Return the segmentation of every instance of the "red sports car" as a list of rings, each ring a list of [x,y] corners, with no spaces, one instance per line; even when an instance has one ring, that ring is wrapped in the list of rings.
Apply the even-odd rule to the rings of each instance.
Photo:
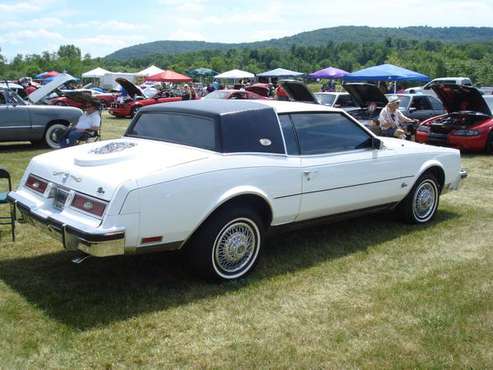
[[[103,93],[92,90],[86,89],[79,89],[73,90],[61,91],[64,95],[52,98],[48,102],[49,105],[70,106],[79,108],[83,108],[82,104],[78,101],[71,99],[70,96],[71,93],[81,93],[90,95],[94,98],[101,104],[103,108],[109,107],[113,103],[114,103],[117,95],[110,93]]]
[[[461,150],[468,151],[486,151],[493,154],[493,119],[491,111],[485,100],[477,89],[473,87],[454,85],[435,85],[432,88],[443,103],[448,113],[431,118],[423,122],[418,126],[416,134],[416,141],[423,143],[454,147]]]
[[[159,94],[151,98],[145,98],[143,92],[139,88],[129,81],[122,78],[115,79],[128,93],[128,99],[122,102],[118,102],[119,98],[116,99],[118,100],[109,107],[109,113],[116,117],[122,118],[127,117],[133,117],[143,106],[183,100],[181,97],[170,97]]]
[[[210,93],[203,98],[204,99],[257,99],[255,100],[262,99],[268,99],[268,98],[255,93],[255,92],[243,90],[217,90]]]

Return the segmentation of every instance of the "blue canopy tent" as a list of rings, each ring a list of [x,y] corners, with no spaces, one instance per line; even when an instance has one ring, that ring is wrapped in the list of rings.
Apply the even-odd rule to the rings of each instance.
[[[426,82],[430,80],[429,76],[390,64],[382,64],[382,65],[366,68],[359,71],[348,74],[343,78],[345,82],[378,81],[391,81],[395,82],[400,81],[421,81]]]

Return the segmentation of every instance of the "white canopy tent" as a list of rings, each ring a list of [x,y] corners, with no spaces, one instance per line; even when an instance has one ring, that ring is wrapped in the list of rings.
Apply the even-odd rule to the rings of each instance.
[[[102,68],[98,67],[94,69],[86,72],[81,75],[83,79],[84,78],[93,78],[98,79],[102,77],[106,74],[111,73],[111,72]]]
[[[232,80],[245,79],[247,78],[250,79],[255,77],[255,75],[249,72],[236,69],[235,69],[220,74],[213,77],[216,79],[228,79]]]
[[[137,73],[137,76],[142,77],[146,77],[161,73],[165,71],[163,70],[158,67],[154,65],[151,65],[151,66]]]

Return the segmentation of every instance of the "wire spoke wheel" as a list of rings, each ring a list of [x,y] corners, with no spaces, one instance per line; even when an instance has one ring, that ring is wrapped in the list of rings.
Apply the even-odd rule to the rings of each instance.
[[[421,183],[417,188],[414,194],[413,199],[413,212],[416,219],[422,222],[429,220],[433,215],[437,204],[438,190],[435,183],[430,180],[426,180]]]
[[[248,219],[235,219],[223,227],[218,234],[214,243],[213,252],[213,263],[217,273],[226,278],[235,278],[241,275],[248,270],[255,261],[258,253],[260,240],[260,233],[255,223]]]

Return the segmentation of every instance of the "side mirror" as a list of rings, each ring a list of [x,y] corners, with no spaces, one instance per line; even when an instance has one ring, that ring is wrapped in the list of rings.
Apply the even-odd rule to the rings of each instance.
[[[378,150],[382,148],[382,141],[379,139],[375,137],[372,137],[371,145],[372,149],[376,149]]]

